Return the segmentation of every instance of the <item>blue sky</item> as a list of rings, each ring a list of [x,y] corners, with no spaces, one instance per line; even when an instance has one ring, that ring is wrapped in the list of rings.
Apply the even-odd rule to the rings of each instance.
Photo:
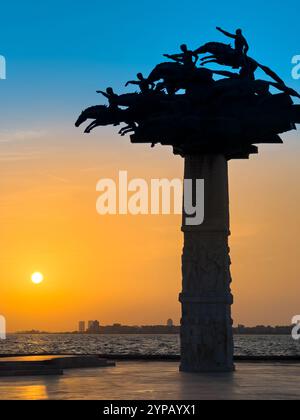
[[[295,0],[289,0],[286,6],[282,1],[275,0],[266,2],[255,0],[251,2],[227,1],[202,2],[198,0],[128,1],[116,0],[112,1],[92,0],[85,2],[74,0],[56,0],[41,2],[34,0],[17,0],[1,4],[0,52],[7,60],[7,81],[0,81],[1,128],[10,128],[13,122],[15,128],[28,128],[47,124],[51,126],[72,124],[80,109],[103,100],[94,92],[111,84],[118,90],[125,89],[122,84],[133,78],[138,71],[149,72],[158,62],[163,61],[162,54],[176,52],[183,41],[193,49],[210,40],[227,42],[226,38],[215,30],[216,25],[232,31],[238,27],[243,28],[250,45],[250,55],[277,71],[289,85],[300,88],[300,83],[291,79],[291,57],[300,53],[299,40],[299,3]]]

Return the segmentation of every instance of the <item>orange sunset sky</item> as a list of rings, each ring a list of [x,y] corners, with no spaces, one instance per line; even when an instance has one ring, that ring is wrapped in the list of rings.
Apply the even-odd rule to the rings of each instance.
[[[0,142],[1,215],[0,258],[1,298],[0,313],[6,316],[9,331],[35,329],[54,331],[75,330],[79,320],[99,319],[100,323],[148,324],[165,323],[170,316],[178,324],[180,319],[180,307],[178,297],[181,287],[180,259],[182,247],[181,216],[98,216],[95,208],[97,196],[96,183],[101,178],[117,178],[119,170],[128,170],[130,178],[181,178],[183,173],[183,159],[173,156],[169,148],[131,145],[128,138],[122,139],[107,129],[85,136],[74,128],[67,132],[27,131],[7,131],[1,133]],[[299,236],[300,216],[299,163],[300,149],[297,144],[298,134],[293,132],[282,146],[265,146],[260,148],[260,154],[247,161],[230,161],[231,235],[233,290],[235,298],[233,309],[234,322],[250,325],[263,324],[289,324],[294,315],[300,313],[300,290],[299,271],[300,257]],[[45,281],[39,286],[33,285],[29,278],[35,270],[44,273]]]

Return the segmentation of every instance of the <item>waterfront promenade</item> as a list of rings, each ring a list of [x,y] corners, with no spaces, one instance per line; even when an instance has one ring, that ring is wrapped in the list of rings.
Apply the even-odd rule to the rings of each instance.
[[[115,400],[153,400],[157,399],[176,400],[200,400],[229,399],[238,400],[249,399],[253,400],[258,399],[300,399],[300,364],[292,362],[288,363],[259,362],[237,362],[236,367],[236,372],[227,374],[190,374],[178,372],[178,362],[172,361],[119,361],[115,367],[67,370],[63,376],[46,377],[0,378],[0,400],[13,399],[38,400],[53,399],[74,400],[78,399]]]

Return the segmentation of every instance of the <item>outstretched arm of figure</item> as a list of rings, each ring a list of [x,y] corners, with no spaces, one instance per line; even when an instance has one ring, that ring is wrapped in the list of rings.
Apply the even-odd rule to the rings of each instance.
[[[107,98],[109,98],[109,95],[105,92],[100,90],[96,92],[99,93],[106,97]]]
[[[179,62],[181,61],[182,57],[182,55],[178,54],[180,55],[166,55],[168,54],[164,55],[166,57],[174,61]]]
[[[171,54],[173,55],[168,54],[164,54],[164,58],[165,57],[176,60],[182,58],[182,54]]]
[[[219,27],[215,28],[226,36],[234,39],[237,37],[235,35],[228,32]]]
[[[139,82],[137,81],[128,81],[125,85],[126,88],[129,84],[138,85],[139,85]]]

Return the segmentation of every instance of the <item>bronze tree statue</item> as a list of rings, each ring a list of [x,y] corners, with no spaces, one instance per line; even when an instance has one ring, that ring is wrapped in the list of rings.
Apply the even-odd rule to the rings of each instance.
[[[258,153],[257,143],[283,143],[280,134],[296,129],[296,124],[300,122],[300,105],[294,105],[292,97],[300,97],[298,93],[287,86],[276,73],[248,56],[249,46],[240,29],[234,34],[218,29],[235,40],[235,48],[219,42],[210,42],[191,52],[186,45],[181,45],[181,54],[164,55],[172,61],[158,64],[146,79],[140,72],[137,81],[127,82],[139,86],[141,92],[118,95],[109,87],[103,94],[109,99],[109,106],[101,105],[91,107],[82,112],[76,123],[77,128],[87,120],[92,120],[84,132],[89,132],[98,126],[126,124],[119,132],[122,136],[131,132],[131,142],[168,145],[173,147],[173,152],[185,158],[185,179],[205,179],[205,220],[201,226],[189,226],[186,222],[186,214],[183,215],[183,228],[185,242],[182,259],[183,291],[180,296],[182,307],[181,350],[181,370],[190,372],[205,371],[230,371],[234,369],[231,306],[233,302],[230,286],[231,281],[228,239],[229,233],[228,159],[248,159],[250,155]],[[210,62],[231,67],[231,70],[212,70],[202,67]],[[261,69],[271,80],[260,80],[255,77],[257,69]],[[200,54],[211,54],[202,58],[200,68],[197,64]]]

